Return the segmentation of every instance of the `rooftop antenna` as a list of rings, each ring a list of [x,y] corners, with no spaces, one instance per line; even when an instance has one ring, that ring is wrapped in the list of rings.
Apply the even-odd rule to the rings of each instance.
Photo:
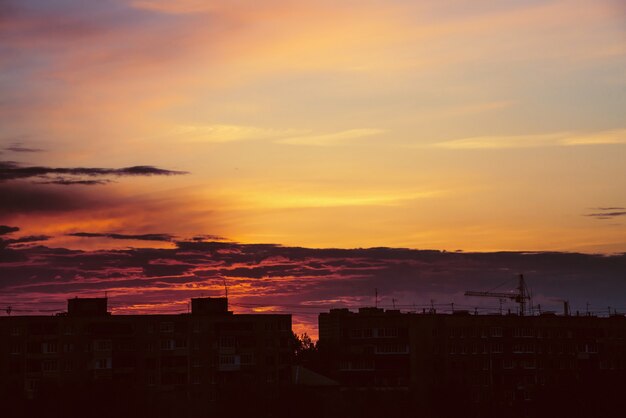
[[[378,290],[379,289],[375,288],[375,306],[377,309],[378,305]]]
[[[9,305],[5,310],[8,316],[10,316],[12,312],[12,306]]]
[[[394,298],[392,298],[392,305],[394,310],[396,306],[395,305],[396,299]]]

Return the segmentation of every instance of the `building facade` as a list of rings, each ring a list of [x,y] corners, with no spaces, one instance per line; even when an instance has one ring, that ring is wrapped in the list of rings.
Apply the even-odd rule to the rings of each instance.
[[[13,394],[13,399],[24,399],[23,405],[45,405],[44,399],[77,398],[71,393],[99,393],[116,399],[127,396],[146,405],[154,406],[158,416],[181,416],[181,407],[185,412],[182,416],[212,416],[244,390],[257,397],[259,402],[270,402],[280,394],[281,387],[288,384],[291,378],[291,315],[238,315],[228,311],[226,298],[209,298],[191,299],[191,313],[179,315],[112,315],[107,312],[107,300],[103,298],[68,300],[68,313],[54,316],[17,316],[0,318],[0,389],[3,394]],[[177,410],[167,411],[175,404]]]
[[[409,396],[396,396],[394,402],[405,405],[413,412],[407,416],[469,416],[483,417],[500,416],[521,417],[578,415],[587,410],[587,416],[598,416],[599,411],[625,407],[622,393],[626,388],[626,317],[619,315],[604,317],[545,314],[536,316],[504,315],[476,315],[461,311],[450,314],[422,313],[402,313],[367,307],[356,312],[334,310],[319,315],[320,354],[328,368],[328,373],[347,390],[367,389],[373,394],[407,388]]]

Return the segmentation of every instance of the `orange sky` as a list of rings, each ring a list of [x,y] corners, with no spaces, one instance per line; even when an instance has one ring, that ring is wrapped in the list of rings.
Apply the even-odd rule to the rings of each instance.
[[[626,163],[626,70],[626,9],[621,1],[454,1],[284,1],[114,0],[79,5],[67,0],[27,0],[6,3],[6,13],[0,15],[0,90],[0,141],[4,148],[0,160],[55,167],[122,167],[146,164],[190,173],[181,177],[115,178],[111,184],[88,186],[48,186],[75,199],[76,207],[52,211],[44,198],[38,207],[25,210],[19,204],[0,211],[0,223],[20,226],[25,234],[53,234],[58,245],[90,249],[89,240],[63,235],[74,232],[168,233],[184,238],[207,232],[245,243],[266,242],[314,247],[394,246],[456,250],[559,250],[593,252],[626,252]],[[28,153],[6,150],[15,144],[45,151]]]

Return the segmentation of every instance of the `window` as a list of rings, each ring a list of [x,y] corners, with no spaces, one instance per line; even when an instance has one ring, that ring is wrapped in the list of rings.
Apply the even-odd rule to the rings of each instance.
[[[491,352],[494,353],[503,353],[503,344],[501,343],[493,343],[491,346]]]
[[[375,369],[373,360],[361,359],[363,360],[355,360],[355,361],[351,363],[351,369],[354,370],[373,370]]]
[[[409,347],[405,344],[381,344],[375,347],[375,354],[405,354],[409,352]]]
[[[159,328],[160,332],[165,333],[170,333],[174,332],[174,323],[172,322],[161,322]]]
[[[254,357],[252,353],[246,353],[241,355],[241,364],[245,364],[247,365],[254,364]]]
[[[491,336],[494,337],[502,337],[502,328],[500,327],[492,327],[491,330]]]
[[[535,352],[535,348],[534,344],[530,343],[517,343],[513,345],[513,352],[516,353],[533,353]]]
[[[235,363],[235,356],[231,355],[223,355],[219,357],[219,364],[222,365],[234,365]]]
[[[174,350],[175,346],[175,341],[171,339],[166,339],[168,340],[161,340],[160,343],[160,349],[163,350]]]
[[[45,372],[54,372],[58,370],[58,362],[55,360],[44,360],[42,364],[42,370]]]
[[[28,379],[26,382],[26,390],[29,391],[34,391],[38,388],[39,384],[39,381],[35,379]]]
[[[94,343],[94,350],[97,351],[106,351],[111,350],[111,340],[96,340]]]
[[[11,343],[10,353],[13,354],[20,354],[21,352],[21,345],[17,343],[13,343],[12,345]]]
[[[46,342],[42,343],[42,352],[48,354],[57,352],[57,342],[53,341],[51,342]]]
[[[74,350],[75,348],[73,343],[64,343],[63,346],[63,352],[67,353],[74,352]]]
[[[103,358],[101,359],[96,359],[94,362],[94,368],[97,369],[111,369],[111,367],[112,363],[111,358]]]
[[[379,328],[378,331],[378,335],[376,335],[380,338],[387,338],[398,337],[398,329],[396,328]]]
[[[350,338],[355,339],[367,338],[371,338],[373,333],[371,328],[366,328],[364,329],[351,329],[350,332]]]
[[[127,340],[122,340],[124,341],[120,341],[117,345],[118,349],[122,351],[131,351],[135,350],[135,345],[133,341]]]
[[[229,336],[221,336],[219,340],[219,347],[222,348],[233,348],[236,346],[236,342],[235,337]]]

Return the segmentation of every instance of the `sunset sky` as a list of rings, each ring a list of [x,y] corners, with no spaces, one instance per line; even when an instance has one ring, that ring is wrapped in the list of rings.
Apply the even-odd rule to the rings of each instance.
[[[399,247],[456,251],[558,251],[611,254],[626,252],[626,4],[620,0],[432,0],[257,1],[237,0],[2,0],[0,10],[0,224],[18,229],[2,233],[8,246],[22,252],[41,242],[49,248],[92,251],[146,247],[170,250],[189,240],[325,248]]]

